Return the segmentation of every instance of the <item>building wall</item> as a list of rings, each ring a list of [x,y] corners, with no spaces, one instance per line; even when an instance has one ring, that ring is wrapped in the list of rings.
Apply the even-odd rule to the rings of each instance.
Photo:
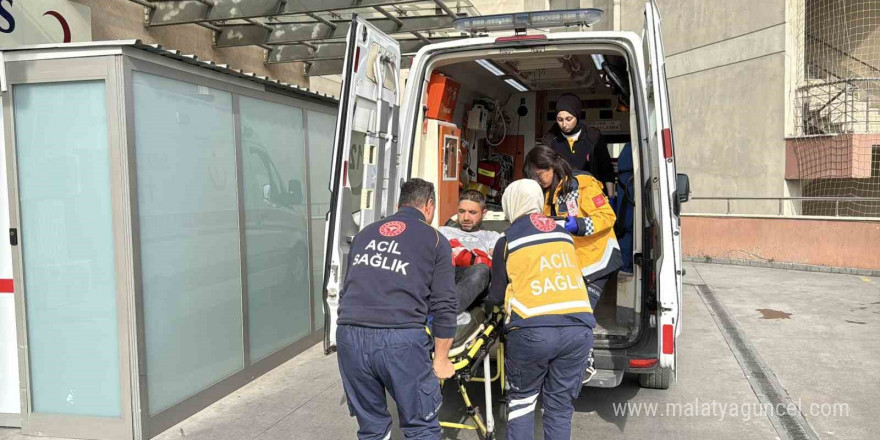
[[[880,269],[880,255],[876,251],[876,243],[880,242],[880,223],[874,222],[805,219],[714,217],[686,217],[682,218],[682,237],[683,253],[685,257],[742,260],[867,269]]]
[[[304,76],[302,63],[293,63],[269,65],[264,63],[265,51],[261,48],[252,46],[229,48],[214,48],[212,30],[194,24],[157,27],[144,27],[144,7],[125,0],[70,0],[91,7],[92,33],[93,40],[110,40],[139,39],[147,43],[156,43],[189,54],[195,54],[201,59],[210,60],[220,64],[227,64],[233,67],[304,87],[309,86],[309,80]]]
[[[718,0],[658,0],[666,62],[678,171],[690,175],[693,196],[753,196],[780,197],[784,195],[785,145],[785,0],[741,0],[733,2]],[[644,1],[623,1],[621,13],[622,29],[641,33],[644,23]],[[731,211],[737,213],[778,214],[778,202],[731,202]],[[725,202],[691,201],[683,207],[685,212],[726,212]]]
[[[785,163],[786,63],[786,0],[657,0],[662,19],[661,27],[667,64],[668,83],[679,172],[690,174],[693,196],[750,196],[785,197]],[[645,0],[620,0],[619,16],[622,29],[642,34]],[[474,4],[482,14],[542,9],[532,0],[514,0],[508,1],[474,0]],[[739,201],[730,203],[731,212],[761,214],[778,214],[778,202]],[[580,7],[596,7],[606,11],[605,18],[595,26],[594,30],[613,30],[615,0],[579,0]],[[685,212],[724,213],[727,209],[726,202],[692,201],[684,206]],[[547,0],[545,7],[569,5],[573,0]]]

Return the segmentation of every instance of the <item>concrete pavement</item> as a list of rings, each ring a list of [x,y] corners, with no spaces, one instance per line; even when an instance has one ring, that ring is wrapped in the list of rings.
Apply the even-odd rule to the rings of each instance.
[[[799,402],[806,421],[822,439],[867,439],[880,430],[874,402],[880,390],[877,372],[880,364],[880,279],[859,276],[705,264],[686,264],[683,331],[678,342],[678,382],[666,391],[641,389],[635,376],[627,376],[616,389],[586,388],[578,400],[573,421],[573,438],[632,439],[653,438],[676,439],[780,439],[769,418],[759,412],[759,399],[710,312],[694,286],[706,284],[732,316],[794,403]],[[324,356],[318,345],[155,438],[162,440],[327,439],[355,438],[356,422],[348,416],[334,356]],[[459,397],[450,387],[445,392],[442,418],[462,420],[465,416],[458,406]],[[0,440],[24,440],[17,430],[0,430]],[[476,439],[472,432],[445,431],[448,439]],[[483,409],[482,389],[473,386],[472,399]],[[398,431],[392,438],[401,438]]]

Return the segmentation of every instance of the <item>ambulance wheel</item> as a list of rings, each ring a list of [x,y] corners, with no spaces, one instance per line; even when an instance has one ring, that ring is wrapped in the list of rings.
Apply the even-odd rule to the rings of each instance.
[[[639,374],[639,380],[640,386],[644,388],[655,389],[662,389],[664,390],[669,388],[671,384],[673,374],[671,369],[665,368],[661,368],[654,372],[646,374]]]

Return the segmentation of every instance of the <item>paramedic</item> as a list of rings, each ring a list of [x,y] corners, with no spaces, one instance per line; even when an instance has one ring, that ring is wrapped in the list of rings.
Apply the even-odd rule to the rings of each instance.
[[[581,276],[572,237],[552,219],[540,213],[544,200],[541,187],[533,180],[521,179],[508,186],[502,197],[503,210],[512,223],[495,247],[493,277],[487,302],[494,305],[504,304],[507,315],[505,329],[507,336],[505,365],[509,387],[507,440],[534,439],[535,408],[542,393],[544,439],[549,440],[569,440],[571,436],[571,420],[574,409],[573,400],[579,395],[593,341],[593,329],[596,324],[589,302],[584,280]]]
[[[456,330],[456,304],[453,269],[450,259],[451,250],[447,239],[430,226],[435,210],[435,196],[433,184],[420,179],[412,179],[402,184],[397,213],[363,228],[352,240],[346,275],[340,297],[337,337],[338,363],[349,408],[359,423],[358,438],[362,440],[389,439],[392,420],[386,405],[386,390],[396,402],[402,431],[406,439],[441,439],[438,415],[442,395],[439,380],[451,377],[455,370],[447,356]],[[426,329],[428,315],[433,316],[434,359],[432,364],[431,355],[432,340]]]
[[[468,310],[488,288],[490,279],[491,257],[495,244],[502,234],[497,232],[482,229],[483,218],[487,213],[485,196],[477,190],[468,190],[461,194],[458,205],[458,211],[457,226],[444,226],[439,228],[440,232],[448,239],[452,248],[452,260],[455,267],[455,279],[459,313]]]
[[[543,139],[543,143],[550,147],[564,158],[573,170],[590,172],[597,180],[603,183],[602,188],[608,195],[612,194],[615,177],[612,161],[608,151],[607,143],[599,130],[588,126],[581,119],[581,99],[573,94],[567,93],[560,96],[556,102],[556,118],[557,124],[553,125]]]
[[[524,162],[524,174],[529,178],[538,182],[544,191],[545,198],[543,208],[544,215],[564,219],[565,229],[574,236],[574,242],[583,275],[587,284],[591,305],[595,309],[610,275],[621,267],[621,252],[613,229],[616,217],[598,181],[588,174],[574,175],[567,161],[560,155],[546,146],[536,146],[527,155]]]

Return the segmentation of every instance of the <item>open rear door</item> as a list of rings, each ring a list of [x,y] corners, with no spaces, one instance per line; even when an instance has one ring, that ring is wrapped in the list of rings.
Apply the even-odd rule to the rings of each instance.
[[[330,188],[332,194],[326,233],[324,280],[324,347],[327,354],[334,352],[339,295],[345,275],[351,241],[356,233],[364,226],[393,212],[394,199],[389,195],[397,191],[386,191],[391,183],[398,181],[397,153],[397,141],[400,65],[401,56],[398,42],[380,31],[364,19],[355,17],[348,33],[340,100],[335,133]]]
[[[676,174],[670,109],[667,88],[665,65],[660,26],[661,19],[655,3],[651,0],[646,4],[643,40],[647,70],[647,82],[649,125],[649,139],[652,175],[658,178],[652,189],[656,200],[654,217],[659,223],[655,229],[660,235],[654,244],[660,248],[655,250],[655,266],[660,314],[657,327],[661,368],[671,369],[674,374],[676,363],[675,349],[677,337],[681,329],[682,256],[681,251],[680,220],[674,209]]]

